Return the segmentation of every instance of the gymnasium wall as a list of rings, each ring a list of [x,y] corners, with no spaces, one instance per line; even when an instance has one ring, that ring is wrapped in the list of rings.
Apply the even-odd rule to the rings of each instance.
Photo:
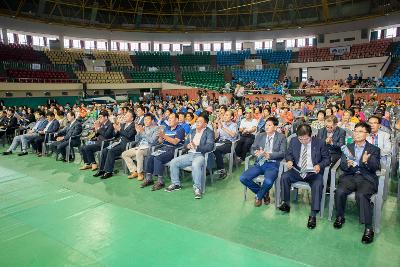
[[[362,70],[364,78],[371,77],[380,77],[385,73],[385,69],[381,72],[381,68],[385,63],[388,58],[387,56],[383,57],[379,57],[358,59],[349,60],[327,61],[320,62],[298,63],[292,63],[288,64],[287,74],[294,82],[298,76],[299,78],[299,68],[308,68],[308,76],[312,76],[318,80],[329,80],[346,79],[349,73],[354,74],[359,74],[361,69]]]

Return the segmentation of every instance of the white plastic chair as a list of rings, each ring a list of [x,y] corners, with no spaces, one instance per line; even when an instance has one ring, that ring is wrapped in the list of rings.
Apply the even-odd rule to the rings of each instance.
[[[373,212],[373,217],[374,215],[373,221],[374,231],[379,234],[380,228],[382,208],[383,202],[384,188],[386,171],[387,170],[383,169],[377,172],[379,179],[378,192],[372,195],[370,199],[374,205]],[[332,167],[331,174],[330,196],[329,203],[328,220],[330,221],[332,220],[334,204],[334,196],[336,188],[336,175],[338,171],[340,164],[340,160]],[[348,195],[348,199],[355,201],[355,194],[354,192]]]
[[[323,218],[324,213],[325,201],[325,195],[327,183],[329,172],[329,166],[328,166],[324,168],[323,177],[323,182],[322,197],[320,203],[320,218]],[[298,190],[299,189],[305,189],[311,191],[311,187],[310,186],[307,182],[299,181],[298,182],[291,184],[292,191],[294,189]],[[277,185],[280,189],[282,191],[281,186],[282,188],[281,181],[281,177],[278,177],[277,181]],[[277,196],[276,197],[276,201],[282,202],[281,201],[281,195]],[[283,171],[287,170],[286,164]],[[296,194],[296,198],[295,198],[297,201],[297,191]]]
[[[278,174],[278,176],[274,183],[275,193],[275,207],[278,207],[281,197],[281,189],[279,185],[278,187],[278,180],[280,180],[281,176],[284,171],[285,168],[284,167],[286,163],[283,159],[280,163]],[[255,182],[261,185],[264,181],[265,178],[264,175],[260,175],[252,180]],[[249,163],[251,158],[255,156],[252,155],[250,155],[246,157],[245,162],[245,169],[246,171],[249,167]],[[244,201],[248,200],[247,199],[247,188],[248,187],[244,186]]]

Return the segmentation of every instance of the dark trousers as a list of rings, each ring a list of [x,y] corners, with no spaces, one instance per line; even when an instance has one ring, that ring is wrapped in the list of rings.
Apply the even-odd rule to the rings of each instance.
[[[174,155],[175,147],[163,146],[158,150],[161,150],[166,151],[165,152],[157,156],[149,155],[145,160],[144,168],[144,172],[152,174],[156,176],[163,176],[165,165],[167,163],[173,159]]]
[[[92,164],[96,164],[95,155],[96,152],[101,150],[101,143],[93,143],[95,144],[90,144],[82,146],[80,152],[82,156],[83,160],[86,165]]]
[[[66,149],[68,145],[69,141],[67,140],[63,140],[61,141],[57,141],[51,144],[50,146],[50,150],[54,152],[55,151],[57,155],[60,154],[61,154],[63,159],[65,159],[66,155]],[[80,140],[71,140],[71,147],[75,147],[79,146]]]
[[[126,148],[126,144],[124,143],[120,143],[109,149],[110,148],[106,148],[102,150],[101,160],[99,168],[100,171],[104,171],[108,173],[112,173],[114,169],[115,160],[119,157],[121,156],[122,152],[124,152]]]
[[[311,174],[307,176],[303,179],[297,171],[291,169],[282,174],[281,181],[282,181],[283,201],[289,205],[290,199],[290,194],[291,184],[300,181],[306,182],[310,185],[311,189],[311,210],[316,212],[320,211],[320,204],[323,192],[323,177],[321,173],[315,174]]]
[[[236,147],[235,151],[237,156],[240,157],[244,162],[247,153],[249,152],[252,145],[254,141],[255,137],[253,134],[249,134],[251,135],[242,135],[238,141]]]
[[[40,135],[36,137],[32,140],[32,147],[36,152],[41,153],[42,153],[42,145],[44,141],[45,136],[44,135]]]
[[[260,200],[267,194],[272,187],[274,183],[277,178],[279,170],[279,162],[266,162],[261,166],[256,164],[248,169],[240,176],[240,180],[242,184],[249,188],[252,192],[256,194],[256,198]],[[260,175],[264,175],[264,180],[261,186],[252,180]]]
[[[231,142],[227,142],[220,146],[217,146],[214,152],[213,152],[215,156],[217,168],[218,170],[223,169],[224,169],[223,156],[226,154],[231,152],[231,148],[232,144]]]
[[[373,183],[372,183],[359,174],[342,176],[341,175],[335,194],[335,198],[336,216],[340,216],[344,217],[347,196],[353,192],[355,192],[356,199],[357,205],[359,209],[359,217],[360,223],[364,224],[369,227],[372,225],[372,210],[373,208],[370,199],[373,194],[376,193],[376,189]]]

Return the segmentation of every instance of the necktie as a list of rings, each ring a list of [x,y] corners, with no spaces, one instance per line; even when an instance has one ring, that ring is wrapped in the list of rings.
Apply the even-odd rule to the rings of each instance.
[[[376,146],[378,146],[378,138],[377,134],[372,134],[372,143]]]
[[[300,160],[301,164],[300,166],[302,171],[306,169],[307,167],[307,149],[306,145],[303,144],[302,147],[301,158]],[[306,177],[306,173],[304,173],[300,175],[304,179]]]
[[[270,152],[271,146],[272,137],[268,137],[267,135],[267,141],[265,146],[264,151],[269,152]]]

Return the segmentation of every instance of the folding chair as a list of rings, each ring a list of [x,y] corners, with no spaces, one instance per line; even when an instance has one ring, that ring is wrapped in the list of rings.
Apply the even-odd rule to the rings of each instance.
[[[328,166],[324,169],[323,176],[323,184],[322,195],[320,203],[320,218],[323,218],[325,203],[325,195],[327,183],[329,172],[329,166]],[[311,191],[311,187],[310,186],[307,182],[299,181],[297,182],[292,184],[290,188],[296,190],[295,198],[296,202],[298,198],[298,189],[305,189],[309,191]],[[282,189],[281,180],[281,176],[278,176],[278,179],[276,180],[277,184],[281,191],[282,192],[281,187]],[[279,203],[281,199],[281,195],[277,196],[277,193],[275,197],[275,201],[279,201]],[[283,171],[286,171],[286,165]],[[276,198],[278,197],[279,199]]]
[[[279,167],[278,176],[274,183],[275,193],[275,207],[277,208],[281,200],[281,188],[278,184],[284,171],[286,162],[287,161],[283,160],[280,163]],[[252,180],[254,181],[254,182],[259,184],[261,186],[265,179],[264,175],[260,175]],[[245,158],[245,169],[246,171],[249,167],[249,163],[251,158],[255,156],[251,155],[250,155]],[[247,199],[247,188],[248,187],[244,186],[244,201],[248,200]]]
[[[211,154],[215,151],[215,145],[213,149],[213,150],[209,152],[205,153],[204,157],[205,163],[203,171],[202,187],[201,189],[202,193],[205,193],[207,174],[207,169],[209,170],[211,183],[212,185],[213,181],[212,170],[210,169],[209,158]],[[182,169],[185,171],[191,172],[193,167],[189,166]],[[180,155],[182,155],[182,151],[179,152],[181,152]]]
[[[372,195],[370,199],[374,205],[373,212],[373,217],[374,215],[373,221],[374,231],[379,234],[380,228],[382,208],[383,203],[384,187],[386,171],[384,168],[376,173],[379,177],[378,189],[377,193]],[[334,196],[336,188],[336,175],[338,172],[340,161],[332,167],[331,176],[330,194],[329,205],[329,211],[328,220],[332,220],[334,204]],[[355,201],[355,194],[354,192],[347,197]]]

